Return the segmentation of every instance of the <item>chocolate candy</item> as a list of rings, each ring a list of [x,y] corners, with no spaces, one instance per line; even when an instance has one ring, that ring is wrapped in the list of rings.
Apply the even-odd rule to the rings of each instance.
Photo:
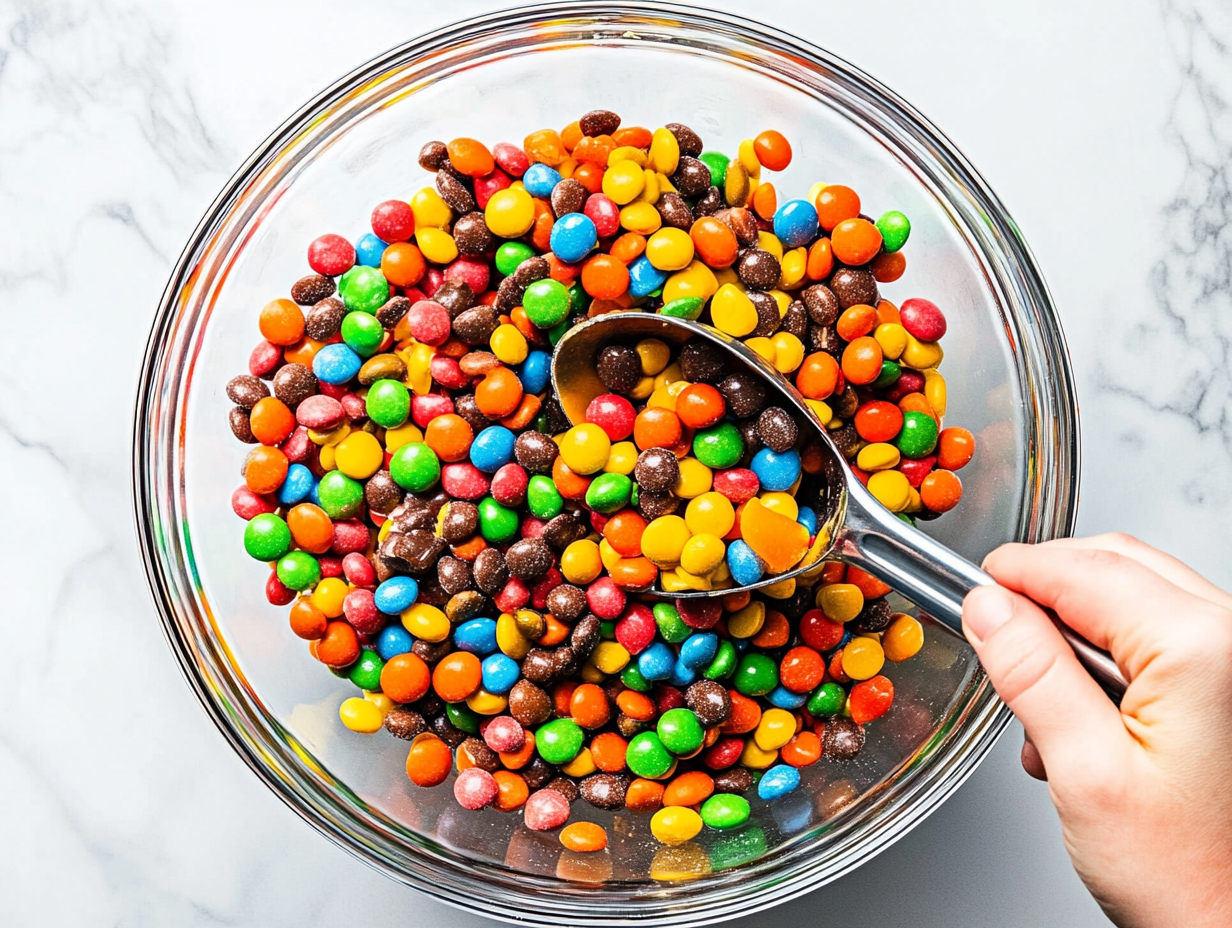
[[[758,249],[751,249],[742,255],[736,266],[737,274],[741,282],[752,289],[767,290],[776,287],[781,276],[781,267],[777,258],[768,252]]]
[[[307,314],[305,320],[305,335],[317,341],[328,341],[338,334],[343,320],[347,314],[346,308],[342,301],[334,297],[329,297],[318,302]]]
[[[547,596],[546,603],[549,612],[560,621],[566,624],[573,624],[582,614],[586,607],[586,595],[579,587],[569,584],[561,584],[553,589]],[[574,642],[575,650],[578,645]]]
[[[681,349],[679,360],[681,370],[686,380],[692,383],[716,383],[724,376],[726,365],[726,358],[719,348],[707,341],[691,341]]]
[[[497,548],[489,547],[480,552],[473,563],[473,572],[474,580],[480,591],[490,595],[494,594],[504,587],[509,577],[509,573],[504,556]]]
[[[859,268],[842,267],[835,271],[831,278],[829,286],[838,300],[840,307],[844,310],[852,306],[861,304],[875,307],[879,300],[879,294],[875,278],[869,271]]]
[[[287,406],[293,408],[306,398],[318,392],[318,381],[309,368],[297,363],[287,363],[282,366],[275,375],[272,382],[274,395]]]
[[[549,436],[536,431],[526,431],[518,436],[514,444],[514,455],[517,462],[530,474],[550,475],[555,461],[559,454],[559,448]]]
[[[256,377],[244,374],[236,376],[229,381],[226,387],[226,393],[229,399],[238,407],[244,410],[251,409],[257,402],[270,395],[270,391],[266,384]]]
[[[423,169],[434,172],[438,171],[443,163],[448,159],[448,150],[445,144],[439,141],[431,141],[424,144],[418,155],[418,163]]]
[[[765,406],[767,399],[767,390],[762,380],[750,372],[737,372],[727,376],[717,385],[723,395],[730,413],[738,419],[746,419],[758,415]]]
[[[725,687],[712,680],[701,680],[689,686],[685,693],[685,701],[689,709],[692,710],[704,727],[713,728],[723,723],[730,716],[732,705],[730,696]]]
[[[675,137],[681,156],[695,157],[703,152],[703,142],[699,135],[693,130],[684,124],[672,122],[663,126]]]
[[[406,314],[412,305],[410,300],[404,296],[395,296],[390,299],[377,310],[376,317],[383,327],[387,329],[393,329]]]
[[[737,794],[745,792],[753,786],[754,782],[753,774],[745,767],[734,767],[716,774],[714,778],[714,788],[716,793]]]
[[[256,444],[257,440],[251,430],[249,411],[243,407],[235,406],[228,413],[228,423],[233,435],[239,440],[247,444]]]
[[[605,347],[597,354],[596,371],[599,379],[608,390],[614,393],[623,395],[632,391],[640,381],[642,376],[640,359],[635,351],[630,347],[613,345]]]
[[[428,730],[428,725],[421,713],[405,708],[394,708],[387,713],[383,722],[385,729],[398,738],[409,741]]]
[[[776,453],[784,453],[794,448],[799,436],[798,427],[793,417],[780,407],[769,407],[762,412],[757,421],[757,433],[762,443]]]
[[[830,288],[822,284],[815,284],[802,291],[801,298],[811,321],[820,326],[826,327],[833,326],[842,310],[837,297]]]
[[[444,517],[440,526],[440,535],[449,545],[460,545],[474,536],[479,529],[479,516],[478,507],[469,501],[456,500],[449,503],[444,511]]]
[[[833,760],[850,760],[858,754],[865,742],[865,734],[862,726],[849,719],[835,717],[825,723],[823,738],[823,755]]]
[[[640,489],[651,494],[666,494],[675,487],[680,477],[679,461],[673,452],[660,448],[651,448],[642,452],[638,457],[634,469],[634,477]]]
[[[540,724],[550,718],[552,710],[551,699],[545,691],[524,677],[515,683],[509,694],[508,707],[511,715],[525,728],[531,728]]]
[[[582,779],[580,785],[581,796],[589,803],[597,808],[605,810],[615,810],[624,807],[627,785],[627,780],[622,776],[611,773],[595,773]]]
[[[333,296],[336,291],[336,286],[332,278],[318,274],[313,274],[301,278],[292,285],[290,293],[292,300],[302,306],[311,306],[329,297]]]
[[[620,127],[621,119],[619,115],[609,110],[597,109],[586,113],[579,121],[579,128],[584,136],[593,137],[612,134]]]
[[[696,158],[688,155],[681,155],[676,173],[671,178],[673,185],[680,194],[686,197],[696,197],[705,193],[711,187],[711,176],[709,167],[704,163]]]

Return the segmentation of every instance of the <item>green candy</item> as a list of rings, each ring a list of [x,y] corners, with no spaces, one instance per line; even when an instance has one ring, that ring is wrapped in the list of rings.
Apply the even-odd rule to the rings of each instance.
[[[903,414],[903,425],[895,443],[904,457],[915,459],[923,458],[932,453],[938,442],[938,430],[936,422],[927,413],[916,411],[909,411]]]
[[[741,659],[736,672],[735,687],[741,694],[748,696],[759,696],[770,692],[778,685],[779,677],[777,664],[773,659],[763,653],[747,653]]]
[[[698,431],[693,442],[693,454],[700,462],[713,469],[725,469],[735,466],[744,454],[744,442],[737,427],[732,422],[723,422],[715,426]]]
[[[649,693],[652,689],[652,685],[642,674],[635,663],[630,663],[621,673],[621,682],[628,688],[637,692],[644,693]]]
[[[832,717],[842,711],[846,701],[847,694],[843,687],[834,682],[825,682],[818,686],[810,696],[806,704],[808,711],[815,716]]]
[[[551,479],[542,475],[535,475],[530,478],[527,489],[527,505],[532,515],[541,520],[549,520],[560,514],[564,506],[564,501]]]
[[[571,326],[568,319],[551,328],[548,333],[550,343],[555,346]]]
[[[575,315],[582,314],[588,310],[591,299],[582,286],[580,281],[575,281],[568,289],[570,297],[570,312]]]
[[[548,722],[537,729],[535,733],[535,747],[542,758],[549,763],[558,765],[566,764],[575,758],[583,746],[584,732],[572,719],[562,718]]]
[[[615,636],[616,620],[604,620],[600,622],[600,637],[604,640],[615,640]]]
[[[660,637],[669,644],[681,643],[693,633],[692,629],[684,623],[674,605],[667,603],[661,602],[655,604],[652,611]]]
[[[341,276],[339,283],[339,294],[348,312],[374,313],[389,300],[389,284],[380,269],[360,265],[356,265]]]
[[[530,321],[541,329],[551,329],[565,320],[570,310],[571,300],[569,290],[560,282],[550,278],[546,278],[534,282],[526,288],[523,298],[523,307]]]
[[[348,678],[359,688],[369,691],[376,691],[380,689],[380,682],[381,672],[384,666],[384,662],[376,651],[368,650],[362,650],[358,659],[348,672]]]
[[[712,868],[716,872],[742,865],[760,858],[768,851],[764,830],[756,825],[734,834],[723,835],[709,850]]]
[[[638,734],[629,742],[626,752],[626,763],[629,769],[635,776],[652,779],[662,776],[671,769],[674,759],[655,732],[646,731]]]
[[[534,257],[536,253],[532,247],[520,241],[508,241],[499,246],[495,254],[495,266],[499,273],[505,276],[512,275],[521,263],[530,258]]]
[[[708,151],[701,154],[698,158],[710,168],[711,185],[718,187],[721,191],[724,187],[727,169],[731,159],[719,152]]]
[[[271,513],[256,515],[247,523],[244,533],[244,548],[250,556],[261,561],[276,561],[289,551],[292,540],[290,531],[285,521],[280,517]]]
[[[384,328],[374,315],[363,311],[354,311],[345,316],[341,325],[341,335],[344,343],[361,357],[368,357],[375,353],[385,336]]]
[[[393,453],[389,468],[391,477],[398,485],[413,492],[423,492],[435,485],[440,476],[441,468],[439,458],[429,446],[421,442],[412,442],[402,446]]]
[[[716,655],[710,664],[703,672],[703,676],[708,679],[715,680],[725,679],[733,673],[737,664],[738,655],[732,642],[728,640],[721,640]]]
[[[592,481],[585,495],[585,502],[591,509],[605,515],[614,513],[626,506],[630,499],[633,484],[629,477],[618,473],[603,473]]]
[[[681,755],[692,753],[702,746],[705,738],[705,730],[697,717],[692,710],[685,708],[676,708],[664,713],[658,721],[657,732],[659,739],[666,748],[674,754]]]
[[[371,384],[365,401],[366,411],[369,418],[378,425],[384,428],[396,428],[404,424],[409,414],[411,402],[409,392],[404,384],[390,379],[381,379]]]
[[[278,579],[287,587],[292,590],[299,591],[315,585],[320,580],[320,567],[316,558],[307,552],[301,551],[290,551],[279,560],[276,569]]]
[[[486,497],[478,505],[481,535],[488,543],[501,544],[514,538],[518,532],[520,521],[516,510],[505,507],[490,497]]]
[[[882,361],[881,371],[879,375],[872,385],[876,389],[884,389],[892,386],[897,383],[901,376],[901,368],[899,364],[892,360],[886,359]]]
[[[917,523],[915,518],[911,514],[899,512],[895,514],[897,518],[914,527]]]
[[[882,215],[875,223],[883,238],[883,245],[886,252],[891,253],[900,250],[908,239],[911,229],[911,224],[907,216],[898,210],[891,210]]]
[[[320,506],[331,519],[337,520],[350,518],[358,512],[364,500],[364,486],[338,470],[333,470],[323,476],[318,486],[318,495]]]
[[[659,311],[661,315],[693,321],[700,317],[704,301],[701,297],[691,296],[693,297],[680,297],[664,305]]]
[[[703,803],[700,812],[703,823],[710,827],[718,829],[729,829],[744,824],[750,816],[751,809],[748,800],[737,794],[714,794]]]
[[[446,708],[446,715],[451,724],[460,731],[472,735],[478,735],[480,730],[480,717],[464,703],[447,703]]]

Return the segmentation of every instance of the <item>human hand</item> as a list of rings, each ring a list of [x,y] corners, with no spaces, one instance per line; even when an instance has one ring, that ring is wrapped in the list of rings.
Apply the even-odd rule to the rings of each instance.
[[[1061,821],[1065,843],[1078,874],[1111,919],[1123,928],[1232,925],[1232,609],[1232,597],[1175,559],[1125,535],[1106,535],[1033,545],[1008,544],[990,554],[983,566],[1001,586],[979,587],[964,602],[964,629],[996,689],[1024,725],[1023,767],[1033,776],[1046,780]],[[1066,624],[1112,654],[1130,682],[1119,711],[1088,675],[1038,604],[1052,608]]]

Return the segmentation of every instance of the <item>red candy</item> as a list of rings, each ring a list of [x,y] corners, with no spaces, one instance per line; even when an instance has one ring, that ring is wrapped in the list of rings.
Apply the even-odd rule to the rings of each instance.
[[[525,745],[525,731],[517,721],[509,716],[498,716],[490,720],[482,729],[482,734],[485,744],[491,749],[500,753],[511,753],[519,750]]]
[[[903,459],[898,468],[907,479],[911,486],[918,489],[923,480],[934,468],[938,460],[936,455],[931,455],[920,459]]]
[[[233,510],[241,519],[250,520],[258,515],[275,512],[278,507],[264,497],[253,492],[246,486],[240,486],[232,493],[231,502]]]
[[[363,634],[375,634],[385,625],[385,616],[379,611],[375,605],[372,591],[367,589],[356,589],[349,592],[343,601],[343,610],[346,620],[359,632]]]
[[[369,530],[362,522],[351,520],[334,522],[334,541],[331,549],[333,553],[342,556],[355,552],[361,552],[365,550],[371,540]]]
[[[686,703],[683,693],[677,688],[663,684],[656,684],[654,692],[657,712],[661,715],[673,709],[684,707]]]
[[[889,442],[899,434],[903,424],[903,413],[895,404],[884,401],[870,401],[860,407],[854,417],[854,425],[860,437],[869,442]]]
[[[249,373],[253,376],[262,377],[273,372],[282,362],[282,349],[268,341],[262,340],[253,350],[250,355],[248,365]]]
[[[813,609],[806,612],[800,620],[799,632],[801,637],[809,647],[821,652],[828,651],[837,646],[842,639],[845,632],[843,624],[834,622],[828,619],[820,609]]]
[[[422,429],[426,429],[433,420],[439,417],[455,413],[454,405],[451,398],[438,394],[413,395],[411,402],[411,416],[415,424]]]
[[[620,207],[611,199],[602,193],[591,195],[586,201],[584,207],[584,213],[595,224],[596,230],[601,239],[615,235],[620,229]]]
[[[530,795],[525,804],[523,812],[525,825],[532,831],[549,831],[562,825],[569,819],[570,807],[568,800],[560,793],[553,789],[544,788]]]
[[[721,494],[734,504],[738,505],[747,501],[757,495],[760,488],[760,483],[758,478],[752,470],[741,468],[734,468],[716,472],[713,477],[713,490]]]
[[[346,418],[353,422],[360,422],[367,418],[367,414],[365,401],[358,396],[352,393],[348,393],[341,397],[339,401],[343,409]]]
[[[657,632],[657,626],[651,609],[640,603],[630,604],[615,626],[616,640],[632,655],[639,654],[653,642]]]
[[[468,257],[460,257],[450,264],[443,273],[446,280],[457,280],[466,282],[476,294],[481,293],[487,289],[490,279],[490,267],[484,260]]]
[[[903,368],[899,380],[885,394],[886,400],[893,403],[899,402],[902,398],[911,393],[924,391],[924,376],[919,372]]]
[[[489,488],[489,479],[471,463],[464,462],[445,465],[442,469],[441,478],[443,490],[453,498],[473,501],[482,499],[487,493]]]
[[[852,720],[860,725],[882,716],[891,707],[894,697],[894,687],[892,681],[883,675],[878,675],[854,685],[850,691],[849,700]]]
[[[342,558],[335,556],[326,555],[318,558],[322,578],[338,577],[342,576]]]
[[[636,412],[632,404],[626,398],[613,394],[602,394],[591,401],[586,410],[586,422],[600,426],[612,442],[622,441],[632,435],[636,416]]]
[[[357,587],[370,587],[376,585],[376,573],[371,561],[358,551],[353,551],[344,557],[342,563],[344,576],[349,583]]]
[[[290,604],[296,598],[296,592],[285,586],[279,579],[275,571],[271,571],[266,583],[265,590],[267,600],[271,605],[281,606]]]
[[[371,225],[373,233],[385,243],[409,241],[415,230],[414,215],[409,203],[398,200],[389,200],[376,205],[371,216]]]
[[[923,342],[936,342],[945,335],[947,328],[945,316],[937,305],[927,299],[912,298],[903,302],[900,308],[901,325],[913,336]]]
[[[484,209],[493,194],[509,187],[512,182],[510,177],[503,171],[498,168],[490,174],[474,179],[474,192],[477,205],[480,210]]]
[[[547,609],[547,597],[550,592],[564,583],[564,577],[557,568],[551,567],[547,573],[531,590],[531,607],[542,612]],[[537,536],[527,536],[523,537],[539,537]],[[544,524],[540,522],[540,527]]]
[[[494,604],[503,612],[512,614],[518,609],[526,605],[530,600],[530,592],[523,581],[516,577],[510,577],[503,588],[493,598]]]
[[[313,271],[319,274],[331,277],[341,275],[355,264],[356,256],[354,247],[347,239],[335,234],[325,234],[314,240],[308,247],[308,262]]]
[[[744,739],[737,737],[725,737],[720,739],[702,755],[703,762],[707,767],[717,770],[728,768],[738,761],[744,749]]]
[[[515,463],[509,463],[504,465],[496,471],[491,480],[490,490],[493,497],[496,501],[506,506],[519,506],[525,501],[529,478],[527,472],[519,465]]]
[[[439,354],[433,356],[430,362],[430,373],[433,380],[445,389],[456,390],[465,388],[470,382],[472,378],[462,371],[457,360],[448,356]]]
[[[437,290],[444,282],[444,276],[442,271],[436,267],[429,267],[425,273],[424,277],[420,280],[419,284],[425,299],[430,299]]]
[[[601,619],[615,619],[624,611],[626,604],[626,594],[608,577],[604,576],[591,583],[586,590],[587,603],[591,612]]]
[[[439,346],[449,339],[451,332],[451,321],[448,311],[438,303],[429,299],[417,302],[410,307],[406,314],[406,319],[410,327],[412,335],[416,340],[431,346]]]
[[[698,630],[708,630],[717,624],[722,615],[722,605],[721,600],[701,599],[677,599],[674,604],[680,616],[685,625]]]
[[[299,426],[279,447],[290,463],[303,463],[308,457],[310,452],[313,448],[313,444],[309,438],[305,427]]]
[[[528,155],[519,147],[507,142],[496,143],[493,149],[494,159],[500,168],[514,178],[520,178],[530,166]]]
[[[454,797],[462,807],[469,810],[478,810],[486,807],[495,799],[499,791],[499,786],[491,773],[479,767],[471,767],[458,774],[453,787]]]
[[[296,421],[304,427],[318,431],[329,431],[339,426],[345,417],[345,412],[340,400],[326,395],[318,394],[309,397],[300,402],[296,408]]]

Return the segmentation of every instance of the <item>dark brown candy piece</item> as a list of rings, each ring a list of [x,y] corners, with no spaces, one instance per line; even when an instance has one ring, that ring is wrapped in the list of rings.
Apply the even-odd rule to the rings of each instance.
[[[823,744],[823,756],[833,760],[849,760],[857,756],[864,744],[865,736],[862,726],[849,719],[835,717],[825,723],[822,740]]]
[[[521,670],[524,679],[538,686],[545,686],[551,683],[556,675],[556,667],[552,652],[545,648],[535,647],[529,650],[522,661]]]
[[[809,323],[809,317],[804,303],[798,299],[790,303],[786,312],[782,317],[780,323],[780,329],[793,335],[803,343],[807,335]]]
[[[762,290],[772,289],[778,285],[781,275],[781,266],[779,260],[771,253],[756,248],[746,251],[738,261],[736,268],[739,279],[746,287]]]
[[[699,135],[689,127],[680,123],[669,123],[664,126],[676,139],[681,155],[695,157],[703,151],[703,142]]]
[[[754,780],[752,773],[745,767],[733,767],[718,773],[714,775],[714,787],[716,793],[738,794],[745,792],[753,786]]]
[[[835,325],[822,326],[813,323],[809,327],[808,337],[805,344],[807,349],[812,352],[821,351],[828,353],[836,358],[840,356],[846,345],[838,334]]]
[[[752,335],[756,337],[769,337],[779,330],[782,320],[777,301],[767,292],[755,290],[749,290],[746,294],[753,304],[758,316],[758,323]]]
[[[405,571],[415,576],[420,576],[433,569],[446,548],[445,543],[442,539],[431,532],[423,530],[417,530],[405,533],[390,533],[382,547],[382,553],[389,558],[395,558],[403,562]]]
[[[251,408],[262,399],[270,395],[270,389],[265,383],[256,377],[246,374],[242,374],[232,378],[226,385],[226,393],[229,399],[239,407],[246,410]]]
[[[291,297],[294,302],[302,306],[311,306],[326,298],[333,296],[336,291],[335,282],[329,277],[317,274],[313,274],[302,278],[291,286]]]
[[[479,528],[479,515],[477,506],[471,502],[459,500],[454,500],[449,503],[441,522],[440,531],[441,536],[449,545],[459,545],[473,537]]]
[[[438,715],[430,720],[429,724],[430,730],[451,747],[458,747],[468,738],[467,734],[454,726],[446,715]]]
[[[341,324],[347,313],[345,306],[339,298],[329,297],[315,304],[306,316],[305,327],[305,334],[310,338],[317,341],[327,341],[340,331]]]
[[[438,561],[437,568],[438,581],[442,589],[452,597],[461,592],[471,589],[473,585],[473,579],[470,564],[463,560],[450,556],[444,556]]]
[[[831,276],[829,286],[838,300],[841,309],[845,310],[855,305],[862,305],[876,306],[879,300],[879,293],[875,279],[871,272],[862,268],[840,267]]]
[[[580,784],[581,797],[597,808],[610,811],[623,808],[628,784],[624,777],[611,773],[596,773],[583,778]]]
[[[743,441],[744,451],[743,457],[751,460],[752,456],[762,449],[763,443],[757,427],[757,420],[742,420],[735,423]]]
[[[503,588],[509,577],[508,569],[503,556],[500,551],[493,547],[489,547],[480,552],[473,563],[473,575],[476,584],[481,591],[489,595],[493,595]]]
[[[550,393],[543,404],[542,414],[546,420],[549,434],[558,434],[568,430],[572,424],[565,415],[557,397]]]
[[[519,283],[513,275],[501,281],[498,286],[494,308],[503,313],[508,313],[517,307],[521,305],[525,290],[527,285]]]
[[[445,704],[441,697],[430,689],[421,699],[411,704],[410,707],[421,714],[425,719],[429,719],[445,711]]]
[[[561,794],[570,804],[578,799],[580,793],[578,785],[570,778],[563,776],[557,775],[547,782],[543,788],[553,790]]]
[[[251,429],[249,410],[239,406],[235,406],[228,412],[228,422],[233,435],[240,441],[247,444],[254,444],[258,443]]]
[[[821,326],[831,326],[836,322],[841,310],[838,299],[830,288],[822,284],[815,284],[805,289],[801,294],[801,298],[811,321]]]
[[[577,586],[565,583],[554,588],[546,597],[546,603],[549,613],[562,623],[571,625],[581,616],[587,605],[585,593]]]
[[[694,157],[682,154],[679,160],[677,170],[671,179],[672,184],[682,196],[693,198],[703,195],[711,187],[711,176],[709,167],[703,162]]]
[[[551,267],[547,259],[536,255],[521,262],[510,277],[523,287],[528,286],[535,281],[548,278],[550,275]]]
[[[402,501],[404,493],[403,489],[394,482],[388,470],[381,470],[368,479],[365,485],[365,502],[370,510],[379,514],[387,514],[399,505]]]
[[[487,226],[483,212],[473,211],[461,216],[454,224],[453,236],[460,255],[481,255],[495,247],[495,238]]]
[[[519,679],[510,690],[508,701],[509,712],[523,727],[528,728],[541,724],[550,718],[552,711],[552,701],[547,693],[527,679]]]
[[[680,476],[679,462],[674,452],[661,448],[649,448],[638,455],[634,470],[634,478],[638,485],[639,490],[654,494],[668,493],[675,488]]]
[[[393,329],[411,307],[411,301],[407,297],[399,295],[391,298],[376,311],[376,317],[383,327],[387,329]]]
[[[480,616],[484,610],[485,600],[484,595],[472,590],[467,590],[453,595],[446,604],[445,609],[446,615],[453,626]]]
[[[407,373],[406,363],[394,353],[388,352],[370,357],[361,367],[358,376],[361,385],[369,386],[379,380],[386,379],[401,381],[405,381]]]
[[[469,190],[473,182],[471,178],[463,173],[454,166],[450,160],[446,157],[441,163],[438,170],[439,172],[448,174],[461,183]]]
[[[473,394],[468,394],[457,395],[454,399],[455,413],[465,420],[471,428],[474,434],[478,434],[493,423],[479,411]]]
[[[727,376],[718,384],[718,388],[723,395],[729,412],[738,419],[746,419],[758,415],[767,402],[767,392],[763,379],[749,372],[741,371]]]
[[[570,213],[578,213],[582,211],[589,193],[585,186],[575,179],[571,178],[566,178],[557,183],[551,192],[550,201],[554,215],[559,218]]]
[[[694,221],[694,217],[683,197],[676,193],[667,192],[661,195],[655,206],[659,213],[664,226],[680,229],[686,231],[690,230]]]
[[[372,561],[378,583],[382,583],[394,576],[399,572],[390,565],[390,563],[378,549],[372,556]]]
[[[451,597],[441,587],[435,575],[435,570],[419,578],[419,587],[417,601],[438,607],[443,608]],[[433,660],[438,660],[450,651],[449,640],[431,645],[432,649],[443,649],[432,652],[437,655]]]
[[[557,773],[556,768],[545,761],[537,755],[524,767],[519,772],[531,790],[539,789],[556,777]]]
[[[453,319],[452,328],[453,334],[460,340],[469,345],[486,345],[500,323],[498,313],[493,307],[479,306],[462,312]]]
[[[510,573],[521,580],[534,582],[544,576],[554,563],[554,557],[547,543],[540,538],[526,538],[513,543],[506,552],[505,559]]]
[[[849,461],[854,460],[860,448],[862,441],[855,428],[850,422],[838,429],[828,432],[829,437],[840,453]]]
[[[438,141],[428,141],[421,149],[418,156],[418,164],[425,170],[434,172],[438,171],[441,165],[448,157],[448,150],[445,143]]]
[[[465,751],[474,765],[489,772],[493,772],[501,768],[502,764],[497,753],[490,748],[484,741],[472,736],[467,738],[460,747],[459,751]]]
[[[723,195],[717,186],[712,185],[696,202],[692,211],[696,217],[712,216],[726,208],[726,203]]]
[[[828,401],[834,413],[840,418],[846,419],[854,416],[860,405],[859,394],[853,386],[847,385],[841,395],[837,397],[833,397]]]
[[[716,215],[724,221],[733,229],[739,243],[744,246],[754,246],[758,241],[760,229],[757,219],[752,211],[742,207],[736,207]]]
[[[616,726],[619,733],[626,739],[630,739],[642,731],[648,728],[647,723],[633,719],[621,713],[617,715]]]
[[[435,186],[442,199],[446,202],[455,213],[465,214],[476,210],[476,203],[473,196],[462,181],[452,173],[446,170],[439,170],[435,178]]]
[[[814,600],[814,591],[809,588],[800,587],[789,597],[776,603],[779,611],[785,615],[789,620],[797,621],[808,611],[813,608]]]
[[[390,519],[394,524],[394,528],[390,531],[403,533],[417,530],[434,531],[436,517],[425,502],[412,496],[405,496],[402,504],[389,514]]]
[[[713,680],[704,679],[691,684],[684,693],[687,707],[692,710],[704,727],[712,728],[721,724],[729,717],[732,706],[731,698],[726,688]]]
[[[684,378],[691,383],[704,383],[717,384],[725,374],[725,356],[719,347],[707,341],[689,341],[680,351],[679,362]]]
[[[552,653],[554,672],[557,679],[574,675],[581,669],[581,661],[570,646],[559,646]]]
[[[446,309],[452,319],[456,319],[460,314],[475,306],[476,298],[473,290],[465,280],[451,279],[443,282],[434,293],[432,299]]]
[[[544,541],[553,548],[562,551],[574,542],[585,538],[590,530],[584,515],[579,512],[563,512],[550,520],[545,525],[541,536]]]
[[[861,632],[880,632],[885,630],[890,624],[893,614],[891,607],[884,597],[880,597],[865,600],[863,607],[855,619],[853,625],[855,630]]]
[[[570,646],[578,657],[583,660],[589,657],[601,639],[601,623],[597,616],[587,613],[572,629],[570,635]]]
[[[579,128],[584,136],[592,137],[612,134],[619,128],[621,121],[621,116],[609,110],[597,109],[589,112],[582,116],[579,121]]]
[[[386,730],[398,738],[409,741],[428,730],[428,724],[422,715],[416,711],[404,708],[393,708],[386,715],[383,723]]]
[[[610,345],[603,348],[599,353],[596,364],[598,378],[610,392],[623,395],[631,392],[638,384],[643,376],[639,357],[634,349],[620,345]]]
[[[547,435],[534,430],[521,433],[514,442],[514,455],[517,462],[531,475],[549,475],[559,452],[558,445]]]
[[[680,500],[672,493],[661,493],[639,492],[638,501],[638,512],[649,521],[673,513],[679,508]]]
[[[757,421],[758,434],[764,445],[776,453],[782,454],[794,447],[799,436],[798,426],[790,414],[780,407],[769,407],[762,412]]]
[[[286,363],[276,373],[272,382],[273,392],[278,399],[288,406],[293,408],[306,398],[318,392],[318,380],[307,366],[297,363]]]

